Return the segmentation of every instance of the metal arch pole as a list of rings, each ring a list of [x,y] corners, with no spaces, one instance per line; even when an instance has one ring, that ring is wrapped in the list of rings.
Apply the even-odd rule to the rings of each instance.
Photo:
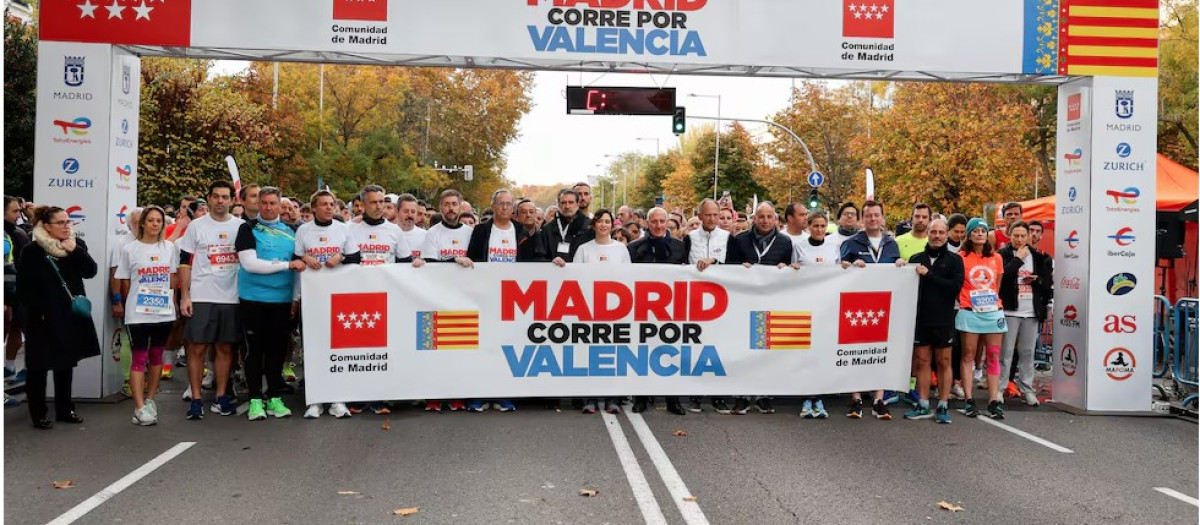
[[[797,141],[804,150],[812,171],[818,171],[812,154],[805,142],[792,130],[786,126],[773,121],[760,119],[744,118],[717,117],[699,116],[688,115],[688,119],[709,120],[718,120],[716,121],[726,120],[742,122],[751,122],[771,125],[785,131]]]

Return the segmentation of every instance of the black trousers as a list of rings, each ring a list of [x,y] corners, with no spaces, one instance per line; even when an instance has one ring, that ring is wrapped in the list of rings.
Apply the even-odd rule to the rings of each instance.
[[[27,373],[26,388],[27,400],[32,421],[36,422],[48,416],[47,395],[48,375],[51,371],[29,369]],[[65,417],[76,409],[72,399],[73,368],[53,370],[55,387],[55,399],[54,403],[56,416],[60,418]]]
[[[288,348],[288,343],[291,338],[291,303],[268,303],[243,300],[239,303],[246,343],[245,372],[250,399],[262,399],[262,377],[267,377],[267,398],[280,397],[284,385],[282,371]]]

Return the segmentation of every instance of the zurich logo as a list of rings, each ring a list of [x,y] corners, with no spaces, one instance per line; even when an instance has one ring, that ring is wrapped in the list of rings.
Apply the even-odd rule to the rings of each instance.
[[[1076,200],[1077,196],[1077,191],[1075,187],[1070,187],[1068,192],[1068,196],[1070,201],[1073,202]]]
[[[1117,145],[1116,151],[1117,155],[1121,158],[1128,158],[1131,154],[1131,146],[1127,143],[1121,143]]]

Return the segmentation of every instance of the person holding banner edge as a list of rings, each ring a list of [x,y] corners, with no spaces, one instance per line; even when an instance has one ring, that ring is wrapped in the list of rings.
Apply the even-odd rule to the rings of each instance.
[[[815,210],[808,213],[807,220],[809,235],[794,241],[793,248],[792,267],[796,269],[806,266],[820,266],[837,265],[840,261],[840,246],[835,245],[829,237],[828,230],[828,217],[825,212]],[[818,396],[813,396],[806,399],[802,405],[800,416],[806,419],[826,419],[829,415],[824,405],[822,398]]]
[[[904,414],[905,419],[923,419],[934,418],[937,423],[946,424],[951,423],[948,406],[953,374],[952,349],[956,337],[954,325],[956,300],[963,281],[963,268],[962,259],[948,249],[948,227],[946,221],[937,218],[927,228],[928,242],[922,252],[913,255],[909,261],[920,277],[917,308],[916,333],[914,339],[914,359],[917,380],[918,406]],[[937,359],[938,376],[941,382],[938,390],[939,400],[934,412],[930,412],[929,401],[932,378],[932,359]]]
[[[473,228],[460,222],[463,197],[457,190],[447,189],[439,195],[439,209],[441,213],[441,221],[427,229],[425,244],[419,251],[423,259],[428,262],[456,262],[461,258],[466,259]],[[425,411],[441,412],[443,407],[442,400],[427,400]],[[447,405],[450,411],[458,411],[467,409],[465,402],[456,399],[448,401]]]
[[[870,200],[864,203],[862,210],[864,230],[858,232],[843,241],[840,248],[841,265],[844,269],[852,267],[865,268],[867,264],[894,264],[899,267],[905,265],[906,261],[900,257],[899,246],[895,241],[884,229],[884,207],[882,203]],[[874,394],[872,411],[877,419],[890,420],[891,416],[884,400],[884,390],[876,390]],[[861,419],[863,410],[861,393],[855,391],[852,395],[852,401],[846,416],[853,419]]]

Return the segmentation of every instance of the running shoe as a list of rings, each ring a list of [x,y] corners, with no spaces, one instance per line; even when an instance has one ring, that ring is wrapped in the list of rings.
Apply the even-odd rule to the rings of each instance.
[[[829,415],[823,403],[823,401],[818,399],[815,404],[814,411],[816,415],[814,416],[818,419],[825,419],[829,417]]]
[[[499,401],[498,403],[492,404],[501,412],[508,412],[517,410],[516,405],[510,400],[505,399]]]
[[[233,415],[236,411],[236,402],[229,397],[231,396],[219,396],[215,402],[211,405],[210,409],[215,412],[223,416]]]
[[[1006,398],[1020,398],[1021,396],[1020,392],[1015,383],[1016,382],[1008,381],[1004,393]]]
[[[977,365],[975,368],[973,378],[974,378],[974,382],[979,389],[979,385],[984,381],[984,372],[981,366]],[[981,387],[986,389],[986,384]]]
[[[186,352],[182,347],[176,351],[175,358],[174,366],[180,368],[186,368],[187,366]]]
[[[636,396],[631,411],[634,413],[640,413],[644,412],[649,409],[649,402],[647,397],[643,396]]]
[[[266,419],[266,414],[264,408],[264,402],[260,399],[249,399],[249,407],[247,413],[248,421],[258,421]]]
[[[942,424],[951,424],[951,419],[949,414],[949,410],[947,406],[938,406],[935,411],[935,414],[934,418],[937,423]]]
[[[963,408],[959,411],[966,416],[972,418],[978,417],[979,413],[980,414],[975,405],[973,400],[967,400],[964,404]]]
[[[425,411],[430,412],[441,412],[443,408],[441,402],[435,400],[431,400],[426,402]]]
[[[884,420],[891,420],[892,417],[885,403],[881,400],[876,400],[873,404],[873,414],[877,419]]]
[[[729,413],[736,415],[746,415],[751,405],[749,399],[745,397],[740,397],[735,400],[734,408]]]
[[[332,403],[329,410],[329,414],[334,417],[339,419],[344,418],[348,418],[352,416],[350,412],[344,403]]]
[[[283,403],[282,399],[278,397],[273,397],[267,402],[265,411],[266,415],[270,415],[276,418],[284,418],[292,416],[292,411]]]
[[[690,397],[687,406],[687,411],[695,413],[702,413],[703,409],[701,403],[701,397]]]
[[[890,405],[898,403],[902,399],[899,393],[895,391],[884,391],[884,405]]]
[[[863,403],[861,399],[853,399],[851,404],[846,414],[848,418],[855,419],[861,419],[863,414]]]
[[[382,403],[371,403],[370,408],[371,412],[376,415],[390,415],[390,410],[386,404]]]
[[[597,414],[597,399],[587,399],[582,408],[582,412],[585,414]]]
[[[758,399],[755,403],[755,407],[759,413],[766,414],[774,414],[775,410],[772,404],[770,399],[766,397],[763,397]]]
[[[303,416],[304,419],[315,419],[319,418],[323,411],[323,405],[318,403],[319,404],[313,404],[308,406]]]
[[[1039,406],[1040,403],[1038,399],[1035,394],[1031,392],[1028,392],[1023,395],[1023,399],[1026,404],[1032,406]]]
[[[919,406],[906,412],[903,417],[907,420],[916,420],[929,419],[933,417],[932,411],[926,406]]]
[[[4,407],[12,407],[19,406],[21,403],[20,399],[9,395],[6,393],[4,396]]]
[[[687,413],[679,398],[673,397],[668,397],[666,401],[667,407],[667,411],[673,414],[678,415],[684,415]]]
[[[463,401],[459,400],[453,400],[448,403],[448,407],[450,411],[461,411],[467,409],[466,405]]]
[[[365,405],[361,403],[351,403],[347,405],[349,412],[353,415],[357,415],[362,413],[365,409]]]
[[[284,366],[282,374],[285,382],[290,383],[294,382],[298,379],[294,369],[296,363],[289,363]]]
[[[206,369],[205,374],[202,380],[202,389],[212,389],[215,381],[214,373],[210,370]]]
[[[994,400],[989,403],[987,408],[988,412],[988,416],[994,419],[999,420],[1004,419],[1004,411],[1003,402],[996,400]]]
[[[139,426],[151,426],[156,424],[157,422],[156,418],[148,411],[145,406],[134,410],[134,414],[130,422]]]
[[[161,379],[166,380],[172,379],[173,375],[173,365],[170,363],[164,363],[162,366],[161,375]]]
[[[18,385],[26,383],[28,373],[26,369],[22,369],[15,372],[11,378],[6,378],[6,382],[12,385]]]
[[[153,417],[157,420],[158,414],[159,414],[157,404],[154,399],[146,399],[144,405]]]
[[[965,393],[962,384],[956,381],[953,385],[951,392],[951,397],[961,400],[966,398]]]
[[[719,414],[727,415],[731,414],[731,410],[728,405],[726,399],[718,397],[712,399],[711,403],[715,412]]]
[[[193,400],[192,389],[190,385],[186,387],[186,388],[182,395],[182,400],[185,402],[189,402]]]
[[[621,409],[620,405],[617,400],[613,399],[606,399],[604,409],[606,413],[612,414],[616,415],[621,413]]]
[[[186,417],[189,420],[204,420],[204,410],[203,401],[196,399],[198,400],[191,400]]]
[[[802,406],[800,413],[801,417],[807,419],[811,419],[815,418],[815,412],[813,409],[813,404],[812,400],[805,400]]]
[[[4,369],[4,379],[7,383],[16,373],[15,369],[6,367]]]
[[[915,389],[911,389],[910,391],[905,394],[904,399],[909,405],[915,407],[920,406],[921,399],[919,393]]]
[[[470,412],[482,412],[488,410],[490,407],[490,403],[485,401],[479,400],[474,400],[469,403],[467,410]]]

